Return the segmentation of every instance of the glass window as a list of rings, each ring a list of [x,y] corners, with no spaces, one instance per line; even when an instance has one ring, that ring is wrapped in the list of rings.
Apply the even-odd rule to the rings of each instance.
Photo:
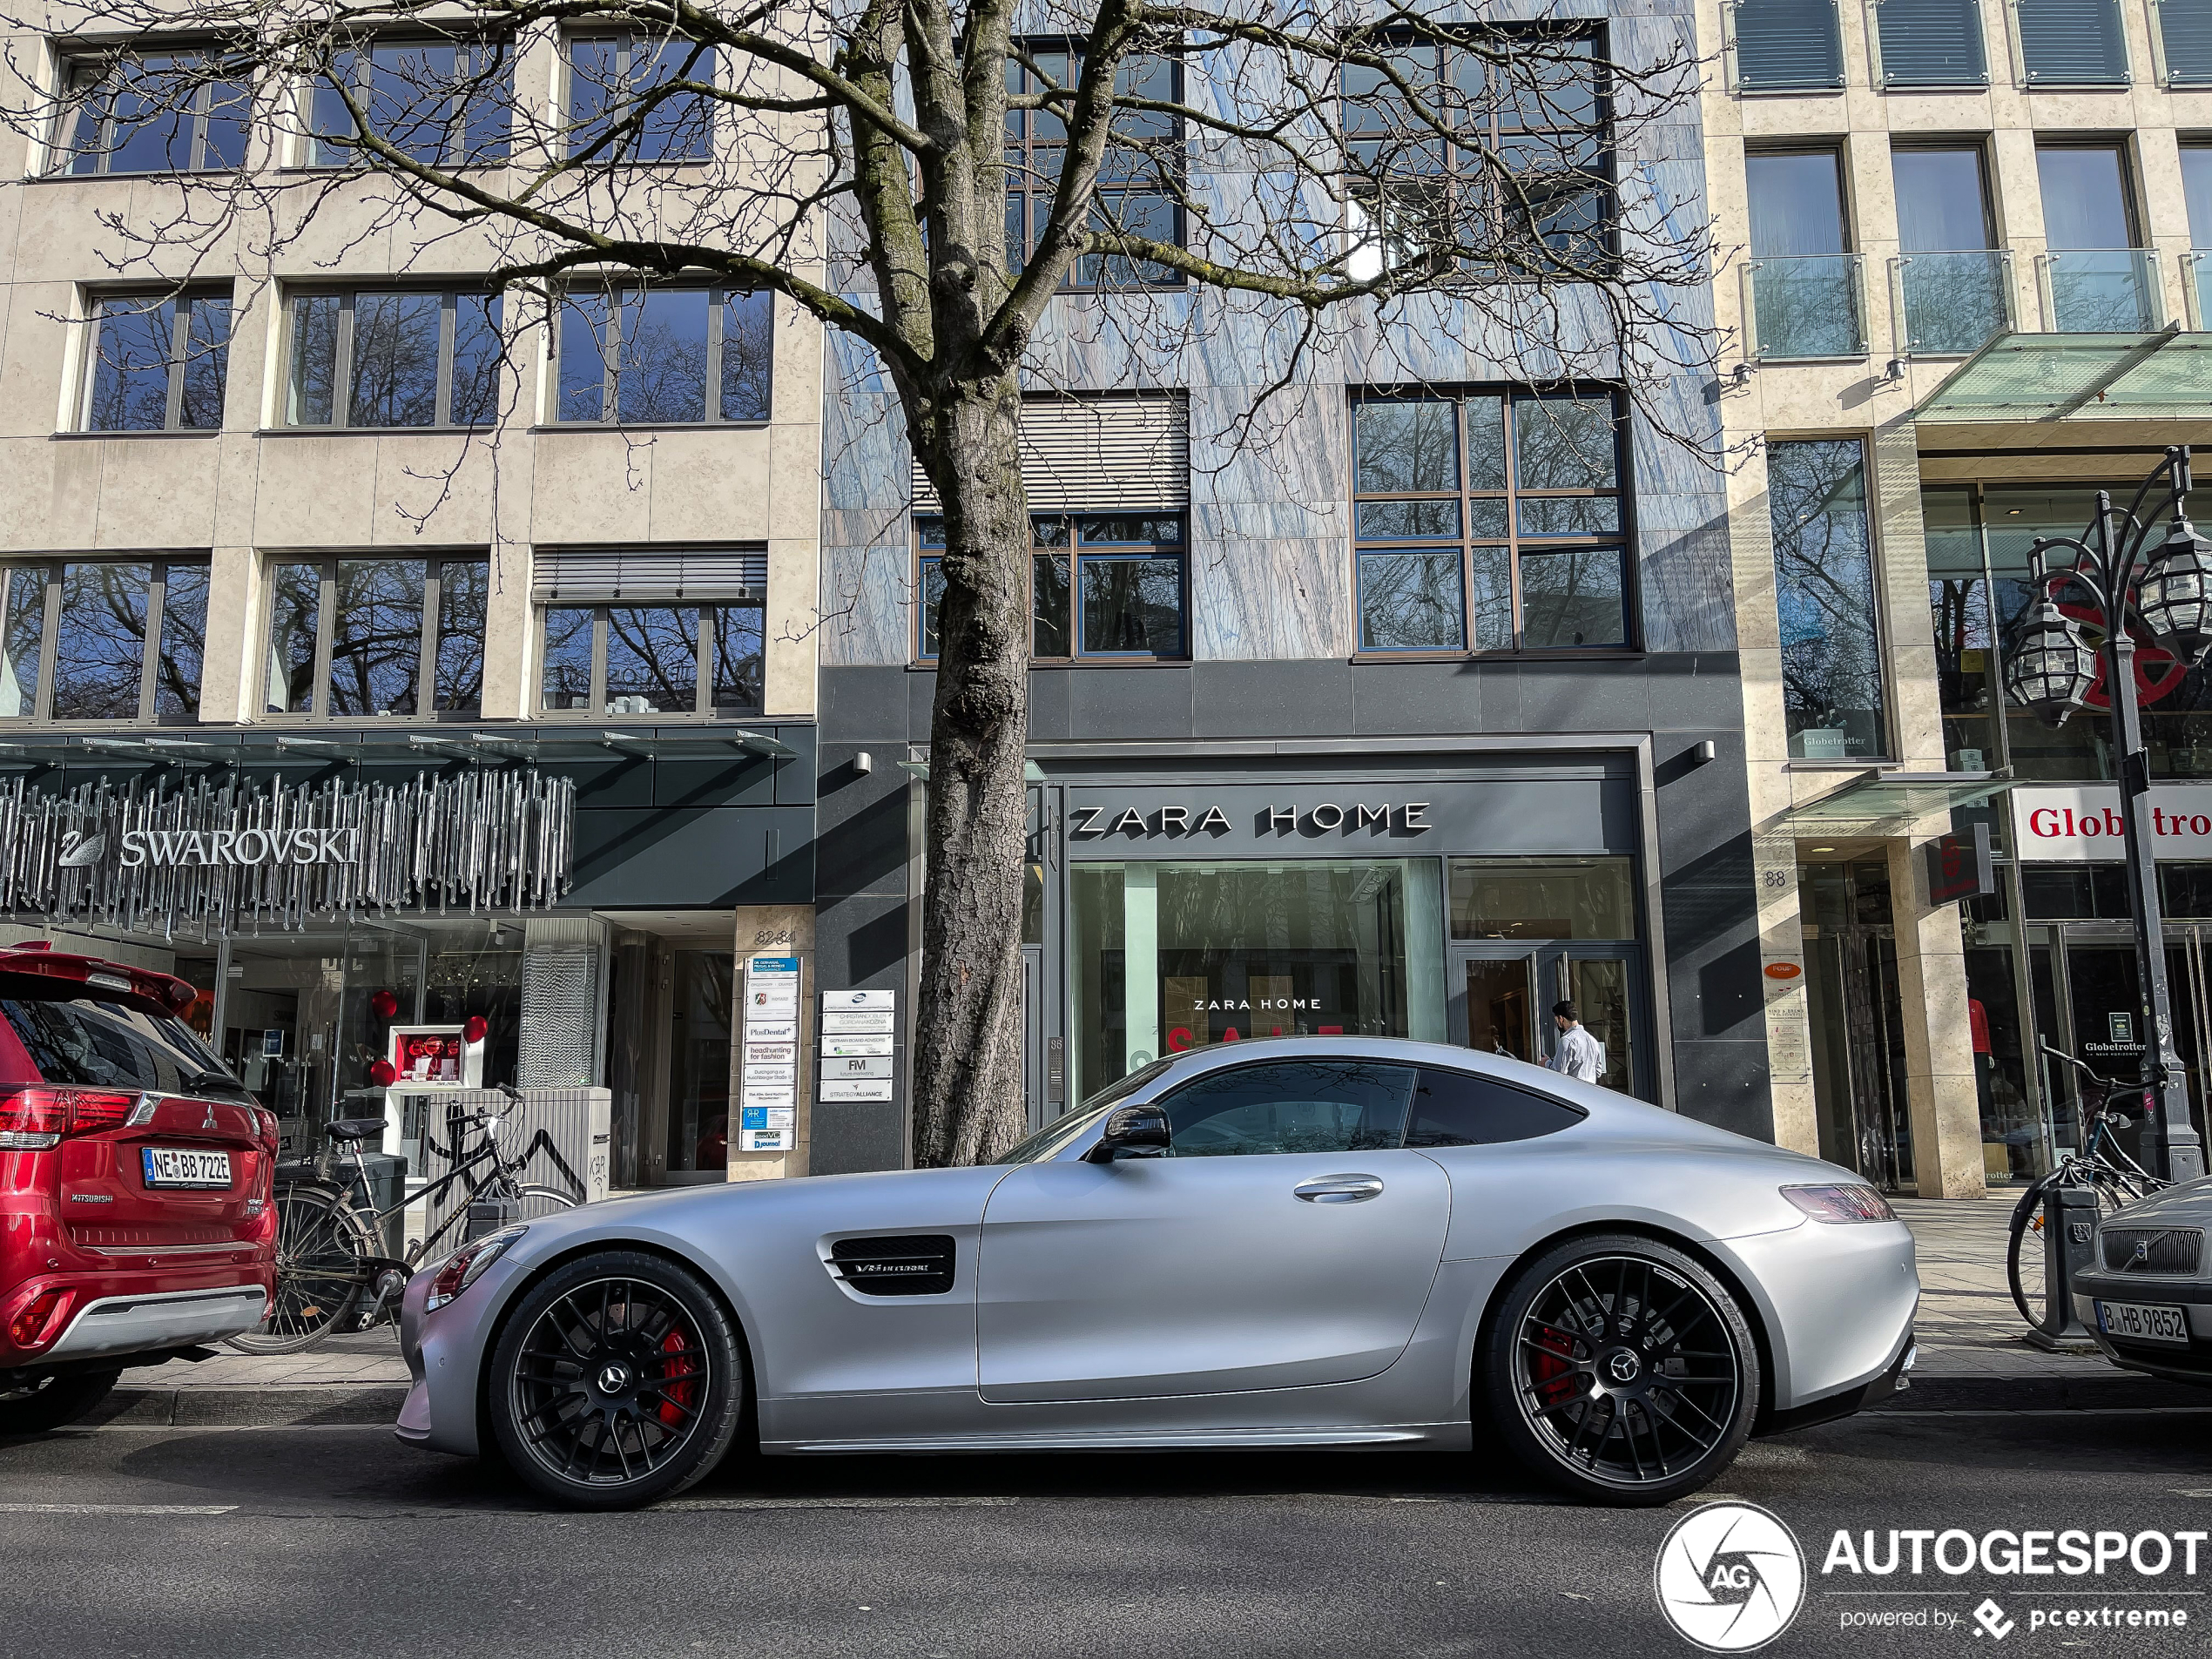
[[[2187,215],[2192,246],[2198,250],[2212,249],[2212,145],[2195,144],[2179,146]]]
[[[2129,172],[2122,149],[2115,145],[2039,145],[2037,158],[2048,252],[2043,260],[2050,327],[2064,333],[2147,332],[2157,327],[2162,308],[2155,256],[2138,247]]]
[[[70,64],[57,170],[80,175],[235,170],[244,165],[250,99],[248,68],[204,51],[124,53]]]
[[[1992,722],[1999,706],[1999,664],[1993,646],[1979,528],[1972,487],[1926,487],[1922,490],[1921,510],[1929,572],[1932,631],[1934,637],[1947,763],[1953,771],[1994,770],[2002,751]]]
[[[1852,356],[1865,351],[1858,259],[1851,255],[1842,191],[1841,157],[1833,149],[1751,153],[1745,156],[1751,263],[1750,266],[1756,352],[1762,357],[1789,359]]]
[[[1554,33],[1521,37],[1491,30],[1480,43],[1460,45],[1407,38],[1386,49],[1392,74],[1375,65],[1345,64],[1339,74],[1340,120],[1353,171],[1351,274],[1366,280],[1397,265],[1448,259],[1470,273],[1494,274],[1539,266],[1587,272],[1607,258],[1612,198],[1606,85],[1592,39]]]
[[[573,36],[567,41],[569,157],[612,161],[705,160],[711,151],[713,102],[696,89],[713,85],[716,62],[712,48],[691,41],[619,30]]]
[[[1084,515],[1039,514],[1032,516],[1031,608],[1033,659],[1118,656],[1177,658],[1186,654],[1184,521],[1179,514]],[[940,651],[939,617],[944,590],[941,555],[945,534],[942,518],[919,515],[914,521],[917,547],[918,653],[926,661]]]
[[[557,325],[558,381],[556,418],[561,421],[658,424],[765,421],[770,411],[773,331],[772,297],[711,289],[623,287],[610,290],[572,289],[563,297]]]
[[[269,570],[269,639],[264,711],[336,717],[407,717],[429,711],[472,713],[480,706],[489,567],[484,556],[429,558],[339,558],[274,563]]]
[[[207,575],[205,563],[74,560],[54,563],[20,564],[0,574],[0,718],[127,721],[189,720],[197,717]],[[150,663],[147,643],[158,626],[160,644]]]
[[[1170,246],[1181,246],[1184,140],[1180,117],[1142,110],[1118,109],[1113,117],[1086,227],[1095,233],[1127,235]],[[1052,109],[1014,107],[1008,111],[1006,153],[1008,258],[1010,269],[1022,270],[1048,224],[1067,148],[1064,119]],[[1027,47],[1028,64],[1009,57],[1006,70],[1008,92],[1018,100],[1073,91],[1082,74],[1082,58],[1058,43]],[[1076,260],[1062,286],[1074,290],[1180,286],[1182,274],[1156,262],[1118,254],[1085,253]],[[1173,57],[1139,53],[1124,60],[1115,71],[1116,97],[1171,104],[1182,101],[1182,64]]]
[[[469,426],[491,423],[497,416],[499,366],[502,360],[500,295],[424,290],[361,291],[341,293],[295,293],[289,301],[290,367],[287,420],[293,426],[347,426],[361,428]]]
[[[1442,1042],[1445,1031],[1440,867],[1433,859],[1395,860],[1301,860],[1286,863],[1076,863],[1070,869],[1076,1090],[1084,1097],[1162,1055],[1256,1036],[1307,1035],[1394,1035]]]
[[[1927,149],[1901,148],[1892,151],[1892,163],[1902,250],[1908,253],[1988,249],[1993,243],[1984,185],[1982,152],[1976,145]]]
[[[1444,399],[1365,398],[1354,404],[1355,567],[1363,651],[1622,647],[1629,639],[1617,410],[1613,396],[1517,394]]]
[[[2133,248],[2135,245],[2128,172],[2121,150],[2115,146],[2045,145],[2036,151],[2047,243],[2055,250],[2111,250]]]
[[[380,159],[361,145],[347,98],[367,115],[368,133],[413,160],[431,166],[455,167],[502,164],[509,156],[514,91],[511,49],[504,43],[440,40],[377,41],[365,50],[356,47],[334,53],[328,74],[315,78],[311,102],[314,165],[334,166]]]
[[[1459,940],[1505,939],[1599,941],[1632,941],[1640,935],[1633,860],[1623,855],[1577,858],[1455,860],[1448,867],[1451,936]]]
[[[764,705],[765,615],[760,601],[732,599],[697,604],[548,605],[541,611],[543,633],[541,705],[546,712],[599,711],[602,715],[758,714]]]
[[[1807,759],[1852,759],[1885,754],[1885,697],[1876,612],[1877,580],[1866,509],[1862,446],[1856,441],[1773,442],[1767,447],[1767,468],[1789,753]]]
[[[227,295],[190,295],[182,299],[149,295],[106,297],[95,301],[91,323],[91,358],[82,422],[84,430],[119,432],[216,428],[221,427],[231,327],[231,300]]]
[[[1892,165],[1903,254],[1898,268],[1910,349],[1933,355],[1970,354],[2006,325],[2010,316],[2009,266],[2003,254],[1993,249],[1993,227],[1986,194],[1982,152],[1976,146],[1893,149]]]
[[[1170,1143],[1166,1156],[1181,1157],[1366,1151],[1395,1149],[1401,1145],[1415,1072],[1407,1066],[1330,1057],[1303,1061],[1278,1061],[1205,1075],[1169,1095],[1161,1102],[1170,1120]]]
[[[1541,1137],[1581,1123],[1586,1114],[1574,1107],[1484,1077],[1443,1069],[1422,1067],[1412,1101],[1404,1144],[1420,1149],[1503,1143]]]

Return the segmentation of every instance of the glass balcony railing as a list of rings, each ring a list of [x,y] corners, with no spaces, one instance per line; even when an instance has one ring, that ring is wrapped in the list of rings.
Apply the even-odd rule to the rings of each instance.
[[[2047,329],[2060,333],[2151,333],[2163,324],[2155,254],[2138,248],[2106,250],[2053,250],[2041,256],[2042,284]]]
[[[1764,361],[1864,356],[1867,350],[1862,291],[1861,256],[1855,253],[1766,257],[1748,261],[1743,267],[1755,357]]]
[[[1892,293],[1900,356],[1970,355],[1996,334],[2013,326],[2013,284],[2011,256],[2006,249],[1912,253],[1892,260]]]
[[[2193,250],[2182,255],[2184,292],[2187,306],[2186,327],[2194,332],[2212,328],[2212,305],[2207,305],[2212,298],[2212,250]]]

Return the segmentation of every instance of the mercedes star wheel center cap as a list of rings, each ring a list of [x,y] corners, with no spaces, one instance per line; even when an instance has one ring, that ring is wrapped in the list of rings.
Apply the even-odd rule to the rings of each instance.
[[[1623,1386],[1632,1384],[1637,1379],[1641,1370],[1640,1361],[1635,1352],[1623,1349],[1615,1351],[1608,1360],[1608,1369],[1614,1382]]]
[[[598,1386],[601,1393],[610,1396],[625,1392],[631,1382],[631,1373],[626,1366],[617,1364],[610,1364],[603,1367],[598,1378]]]

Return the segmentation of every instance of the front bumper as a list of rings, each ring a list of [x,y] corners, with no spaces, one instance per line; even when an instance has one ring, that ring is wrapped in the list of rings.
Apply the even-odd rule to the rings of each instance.
[[[2123,1368],[2171,1379],[2212,1386],[2212,1280],[2194,1277],[2114,1273],[2100,1267],[2076,1271],[2070,1285],[2074,1313],[2107,1359]],[[2192,1339],[2186,1346],[2115,1339],[2101,1331],[2096,1305],[2100,1300],[2182,1307]]]

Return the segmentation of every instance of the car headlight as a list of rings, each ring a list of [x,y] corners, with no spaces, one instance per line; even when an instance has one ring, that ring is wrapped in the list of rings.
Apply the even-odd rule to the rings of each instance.
[[[1817,1221],[1832,1224],[1895,1221],[1896,1214],[1878,1190],[1865,1184],[1836,1184],[1832,1185],[1796,1185],[1781,1187],[1782,1197]]]
[[[425,1301],[425,1312],[435,1311],[454,1300],[482,1275],[490,1264],[524,1235],[527,1226],[517,1224],[463,1245],[440,1264]]]

